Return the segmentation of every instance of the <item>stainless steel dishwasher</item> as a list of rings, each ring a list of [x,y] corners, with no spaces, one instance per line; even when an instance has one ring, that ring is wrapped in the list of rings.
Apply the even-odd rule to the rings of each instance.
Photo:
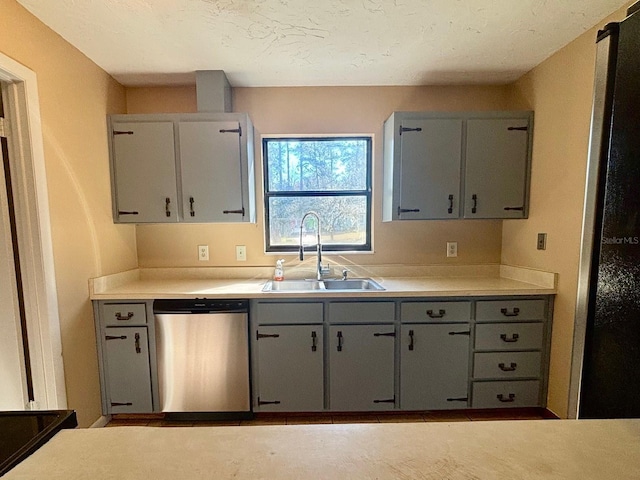
[[[199,412],[224,413],[243,417],[242,413],[250,413],[249,347],[248,334],[248,301],[238,300],[185,299],[181,300],[155,300],[154,305],[155,327],[160,400],[160,407],[163,412]]]

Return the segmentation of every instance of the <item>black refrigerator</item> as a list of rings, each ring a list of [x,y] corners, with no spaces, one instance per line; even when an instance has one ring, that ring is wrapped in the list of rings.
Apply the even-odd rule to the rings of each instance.
[[[578,418],[640,418],[640,13],[639,2],[629,8],[626,18],[622,22],[609,24],[598,33],[595,83],[581,256],[576,317],[576,329],[583,325],[583,336],[574,338],[574,373],[579,379],[577,414]],[[584,353],[576,362],[576,351]]]

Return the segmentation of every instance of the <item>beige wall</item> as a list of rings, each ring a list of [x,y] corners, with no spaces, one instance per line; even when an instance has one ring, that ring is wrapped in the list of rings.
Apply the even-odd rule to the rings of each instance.
[[[88,278],[137,267],[135,227],[112,224],[105,114],[125,111],[125,91],[120,85],[77,50],[26,11],[13,0],[0,0],[0,51],[34,71],[37,75],[51,218],[54,261],[56,276],[66,384],[69,407],[77,410],[80,426],[89,425],[100,416],[100,400],[93,316],[88,295]]]
[[[258,204],[258,223],[254,225],[146,225],[137,227],[138,258],[141,266],[149,267],[168,266],[195,266],[274,265],[276,257],[264,254],[263,211],[261,201],[262,177],[260,134],[319,134],[344,133],[373,134],[374,138],[374,223],[374,254],[331,256],[336,263],[381,264],[464,264],[500,263],[502,221],[428,221],[381,223],[382,160],[382,126],[385,119],[395,110],[484,110],[509,108],[509,89],[503,86],[483,87],[452,87],[348,87],[234,88],[234,111],[249,112],[256,130],[256,157]],[[127,88],[127,113],[175,112],[196,112],[195,87],[183,88]],[[210,262],[197,261],[198,244],[208,244],[210,248]],[[445,258],[446,241],[458,241],[458,258]],[[247,262],[235,262],[235,245],[247,245]],[[289,266],[299,264],[294,255],[283,255]]]
[[[550,409],[562,417],[567,416],[567,407],[579,260],[585,182],[595,61],[595,41],[597,28],[593,28],[565,47],[517,81],[513,87],[514,106],[535,110],[535,122],[532,167],[530,216],[526,222],[505,221],[503,226],[502,251],[502,263],[530,267],[559,273],[558,295],[556,296],[553,329],[548,403]],[[548,233],[547,251],[536,251],[536,236],[539,231]],[[626,9],[622,9],[600,23],[599,29],[608,22],[624,19]]]

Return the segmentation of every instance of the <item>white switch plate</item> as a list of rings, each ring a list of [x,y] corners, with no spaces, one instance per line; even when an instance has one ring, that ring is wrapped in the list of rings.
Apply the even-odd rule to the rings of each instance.
[[[208,245],[198,245],[198,259],[201,261],[208,261],[209,259],[209,250]]]
[[[458,242],[447,242],[447,257],[457,257],[458,252],[457,243]]]
[[[246,246],[242,245],[237,245],[236,248],[236,260],[239,261],[246,261]]]

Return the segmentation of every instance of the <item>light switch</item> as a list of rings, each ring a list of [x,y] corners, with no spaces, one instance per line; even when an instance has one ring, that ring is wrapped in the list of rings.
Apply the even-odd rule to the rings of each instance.
[[[246,246],[242,245],[237,245],[236,248],[236,260],[239,261],[246,261]]]

